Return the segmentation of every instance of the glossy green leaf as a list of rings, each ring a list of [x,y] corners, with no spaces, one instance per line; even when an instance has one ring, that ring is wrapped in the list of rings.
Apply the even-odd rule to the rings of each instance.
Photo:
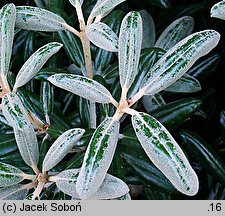
[[[103,182],[96,192],[91,196],[87,198],[91,200],[104,199],[112,199],[123,196],[129,192],[129,189],[127,185],[121,180],[111,175],[107,174]],[[66,170],[60,173],[55,177],[57,186],[60,190],[74,198],[78,199],[80,198],[76,190],[76,185],[79,169],[72,169],[70,170]]]
[[[167,0],[147,0],[150,4],[162,7],[162,8],[169,9],[171,7],[169,1]]]
[[[111,10],[121,3],[125,1],[126,0],[98,0],[96,4],[92,10],[89,17],[92,18],[97,17],[95,16],[99,16],[103,17],[107,15]]]
[[[6,4],[0,11],[0,58],[0,76],[6,76],[7,72],[8,73],[10,62],[12,51],[13,42],[14,34],[14,28],[16,16],[16,12],[15,5],[13,4]],[[2,86],[3,83],[1,83],[2,82],[0,78],[0,84]]]
[[[39,152],[37,138],[33,128],[31,127],[27,127],[26,130],[21,130],[17,128],[14,128],[14,133],[18,148],[23,159],[26,164],[31,167],[38,164],[39,156]]]
[[[186,37],[191,34],[194,26],[194,20],[192,17],[188,16],[184,16],[176,20],[167,27],[162,33],[159,37],[155,44],[155,47],[157,47],[161,48],[165,50],[168,50],[178,43],[180,41]]]
[[[11,165],[4,163],[0,162],[0,187],[4,187],[13,185],[17,184],[23,180],[24,179],[23,175],[24,173],[19,169]]]
[[[178,100],[164,105],[150,112],[151,116],[152,115],[158,120],[166,127],[171,130],[182,124],[194,114],[199,108],[202,102],[200,100],[193,98],[186,98],[184,99]]]
[[[78,5],[82,5],[83,4],[83,0],[69,0],[70,3],[75,7]]]
[[[199,80],[200,81],[204,80],[208,77],[214,72],[217,67],[219,62],[220,62],[221,58],[221,54],[219,53],[210,53],[210,54],[205,56],[201,58],[197,61],[196,62],[190,69],[187,73],[191,76]]]
[[[52,55],[53,55],[60,50],[59,49],[62,47],[62,44],[56,42],[52,42],[43,46],[36,51],[24,64],[20,70],[17,75],[16,80],[14,87],[16,89],[24,85],[32,79],[38,72]]]
[[[142,92],[147,95],[152,95],[157,93],[166,88],[172,84],[176,81],[193,65],[196,60],[210,52],[218,43],[220,39],[220,34],[213,30],[206,30],[199,32],[195,33],[187,37],[171,48],[154,66],[145,77],[140,88]]]
[[[119,69],[120,81],[122,88],[127,89],[127,91],[132,84],[137,74],[138,68],[139,59],[141,50],[142,38],[142,22],[140,14],[137,12],[129,12],[125,17],[122,22],[120,31],[119,40],[119,53],[118,51],[119,59]]]
[[[214,5],[211,9],[211,17],[219,18],[220,19],[225,20],[225,1],[223,1],[225,0],[221,1]]]
[[[166,104],[163,98],[160,94],[154,94],[156,95],[148,96],[150,95],[145,95],[142,97],[142,101],[143,105],[147,112],[149,112],[155,109],[160,107],[161,106]]]
[[[172,92],[187,93],[191,93],[202,90],[201,89],[201,85],[197,79],[187,74],[184,74],[183,76],[174,83],[165,89],[163,90],[165,91]]]
[[[217,178],[217,180],[225,185],[225,164],[217,153],[210,144],[209,144],[201,137],[197,134],[193,132],[189,131],[181,131],[180,134],[184,143],[187,148],[188,151],[192,153],[196,160],[200,162],[201,166],[205,168],[207,172],[209,172],[213,177]]]
[[[25,199],[28,192],[28,190],[25,185],[19,184],[15,185],[6,187],[0,189],[0,200],[23,200]]]
[[[25,109],[19,97],[14,93],[10,92],[10,93],[5,94],[2,101],[2,110],[3,114],[12,127],[15,127],[21,130],[25,130],[30,127],[31,127],[31,124],[28,117]]]
[[[85,63],[83,54],[82,49],[82,45],[79,38],[69,31],[59,31],[58,34],[60,39],[64,46],[63,46],[68,56],[71,60],[71,61],[82,69],[83,68],[84,68]]]
[[[48,151],[44,159],[43,164],[43,169],[44,171],[48,171],[51,169],[60,162],[71,149],[81,137],[83,135],[84,131],[83,129],[71,129],[61,134],[57,139],[52,145]]]
[[[69,74],[57,74],[48,78],[49,81],[56,86],[71,92],[75,94],[85,98],[91,101],[101,103],[109,103],[112,101],[112,97],[110,92],[103,86],[97,82],[88,78],[82,76]]]
[[[199,186],[198,179],[196,174],[190,165],[185,155],[179,146],[174,139],[162,124],[155,119],[149,115],[144,113],[137,113],[132,116],[132,123],[136,134],[140,142],[146,153],[151,160],[155,165],[170,181],[179,191],[187,195],[191,196],[195,195],[198,191]]]
[[[142,10],[138,12],[140,13],[143,23],[143,34],[142,45],[142,49],[145,48],[149,48],[154,46],[155,42],[156,33],[155,30],[155,25],[151,15],[145,10]]]
[[[17,6],[16,9],[16,27],[21,29],[39,31],[61,31],[66,29],[65,24],[66,26],[66,23],[60,16],[49,11],[41,8],[28,6]]]
[[[87,199],[93,195],[98,189],[102,183],[105,177],[107,171],[112,161],[116,146],[119,133],[119,122],[109,117],[100,124],[93,135],[91,140],[86,151],[83,163],[78,177],[77,182],[76,188],[79,195],[82,199]]]
[[[220,127],[221,135],[223,139],[224,143],[225,141],[225,112],[223,109],[220,113]]]
[[[159,169],[155,167],[155,166],[150,160],[139,143],[134,131],[132,130],[127,131],[127,130],[123,133],[123,137],[121,141],[122,145],[122,148],[121,153],[131,168],[132,166],[132,174],[139,177],[144,186],[150,185],[152,189],[153,188],[160,191],[172,194],[177,194],[179,193],[175,188]]]
[[[114,33],[112,29],[104,23],[100,22],[96,23],[94,23],[86,27],[85,32],[89,40],[94,44],[99,47],[108,51],[115,52],[119,51],[118,50],[118,36]]]
[[[36,32],[31,31],[27,34],[24,46],[24,61],[26,61],[35,51],[36,40],[37,40],[36,36]]]
[[[53,111],[54,103],[54,92],[53,88],[49,82],[43,81],[41,83],[40,102],[41,101],[43,105],[43,110],[46,117],[49,118],[51,115]]]

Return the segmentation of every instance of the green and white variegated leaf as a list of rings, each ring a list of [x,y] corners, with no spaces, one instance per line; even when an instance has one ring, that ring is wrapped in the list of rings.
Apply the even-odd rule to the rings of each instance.
[[[166,104],[166,103],[163,98],[160,94],[156,94],[151,96],[149,95],[144,95],[142,98],[142,103],[147,112],[149,112],[161,106]]]
[[[183,76],[174,83],[165,89],[163,90],[165,91],[172,92],[187,93],[191,93],[196,92],[201,90],[201,85],[199,81],[195,78],[187,74],[184,74]]]
[[[32,167],[36,165],[37,165],[39,157],[39,152],[37,138],[33,128],[31,127],[29,127],[25,129],[27,130],[21,130],[16,128],[12,128],[14,129],[14,133],[17,145],[21,155],[24,161],[28,166]]]
[[[131,86],[137,74],[140,55],[142,43],[142,20],[140,14],[137,12],[129,12],[125,17],[122,22],[120,31],[119,40],[119,69],[120,81],[122,88],[127,89]]]
[[[188,16],[184,16],[176,20],[167,27],[162,33],[158,39],[155,44],[155,47],[157,47],[161,48],[165,50],[168,50],[180,41],[192,33],[194,25],[194,20],[192,17]]]
[[[19,169],[11,165],[4,163],[0,162],[0,187],[4,187],[17,184],[23,180],[24,179],[23,175],[24,173]]]
[[[140,93],[144,93],[146,95],[153,95],[165,89],[172,84],[178,80],[195,62],[197,60],[201,57],[209,53],[218,43],[220,39],[220,34],[213,30],[206,30],[199,32],[195,33],[187,37],[174,46],[168,51],[163,56],[151,69],[146,75],[142,82],[140,86]]]
[[[145,10],[142,10],[138,12],[140,13],[143,23],[143,33],[142,44],[142,48],[149,48],[154,46],[155,42],[156,33],[155,32],[155,25],[151,15]]]
[[[11,186],[1,188],[0,191],[0,200],[23,200],[25,199],[28,192],[28,190],[25,185],[19,184]]]
[[[47,10],[38,7],[24,6],[17,6],[16,9],[16,27],[21,29],[37,31],[48,31],[46,32],[59,31],[66,30],[66,22],[58,15]]]
[[[88,38],[92,43],[99,47],[108,51],[114,52],[118,52],[118,37],[113,31],[110,27],[105,24],[101,22],[97,22],[99,23],[94,23],[86,27],[85,31]]]
[[[224,0],[222,1],[221,1],[214,5],[211,9],[211,17],[219,18],[220,19],[225,20],[225,0]]]
[[[129,192],[129,189],[127,185],[121,180],[111,175],[107,174],[103,182],[96,192],[91,196],[87,199],[93,200],[104,199],[112,199],[123,196]],[[66,170],[60,173],[55,177],[55,181],[58,188],[65,193],[73,197],[73,199],[80,199],[80,198],[76,190],[76,184],[79,171],[79,169],[72,169],[70,170]]]
[[[32,79],[39,71],[51,56],[58,52],[62,45],[61,43],[53,42],[52,42],[43,46],[36,51],[25,63],[20,70],[16,78],[16,82],[15,83],[14,88],[16,88],[20,87],[24,85]]]
[[[199,185],[198,178],[196,174],[190,165],[186,157],[179,146],[170,134],[163,125],[151,116],[145,113],[136,113],[132,117],[132,123],[136,134],[143,148],[148,156],[155,165],[170,181],[179,191],[185,194],[190,196],[195,195],[198,191]]]
[[[115,8],[116,6],[125,1],[126,0],[98,0],[96,4],[92,10],[89,17],[92,19],[93,18],[97,16],[105,17],[103,16],[105,16]]]
[[[49,81],[54,85],[61,88],[71,92],[75,94],[85,98],[91,101],[101,103],[110,103],[112,99],[111,93],[102,85],[98,83],[98,82],[88,78],[82,76],[69,74],[55,74],[48,78]]]
[[[75,7],[78,5],[82,5],[83,4],[83,0],[69,0],[70,3]]]
[[[131,200],[131,197],[129,193],[126,194],[120,197],[113,199],[114,200]]]
[[[16,12],[15,5],[13,4],[8,4],[4,6],[3,6],[1,10],[0,11],[0,75],[6,77],[6,75],[9,69],[10,62],[12,51],[13,42],[14,32],[14,28],[16,16]]]
[[[87,148],[83,162],[77,181],[76,188],[80,198],[83,199],[87,199],[93,195],[98,189],[102,183],[113,158],[117,143],[119,132],[119,122],[113,118],[107,117],[98,127],[93,135]]]
[[[84,129],[78,129],[80,128],[76,129],[71,129],[65,132],[57,138],[57,139],[52,145],[48,151],[43,161],[43,169],[44,171],[48,171],[51,169],[60,162],[71,149],[75,144],[82,136],[85,131]]]
[[[25,130],[30,127],[31,127],[31,124],[28,117],[25,109],[19,97],[14,93],[10,92],[10,93],[5,94],[2,100],[2,110],[3,114],[12,127],[13,127],[17,128],[21,130]]]

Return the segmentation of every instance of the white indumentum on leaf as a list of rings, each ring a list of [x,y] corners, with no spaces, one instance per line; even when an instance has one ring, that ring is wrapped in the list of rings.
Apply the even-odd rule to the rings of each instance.
[[[83,162],[77,181],[76,188],[79,195],[82,199],[87,199],[93,195],[98,189],[102,183],[105,177],[107,171],[112,161],[117,144],[119,133],[119,127],[120,125],[118,121],[108,116],[98,127],[92,137],[87,148]]]
[[[54,31],[59,31],[66,30],[66,26],[65,28],[66,23],[63,19],[63,18],[56,14],[44,9],[36,7],[26,6],[17,6],[16,9],[16,27],[21,29],[37,31],[45,31],[49,32]]]
[[[183,76],[174,83],[165,89],[164,90],[164,91],[173,92],[187,93],[191,93],[196,92],[201,90],[201,85],[199,81],[195,78],[187,74],[184,74]]]
[[[4,95],[2,101],[2,111],[4,116],[10,124],[13,127],[17,128],[21,130],[25,130],[30,127],[31,127],[31,124],[28,117],[25,109],[19,97],[14,93],[11,92]]]
[[[213,30],[206,30],[199,32],[195,33],[187,37],[174,46],[163,55],[160,59],[150,70],[146,75],[142,82],[140,86],[140,92],[142,92],[146,95],[153,95],[163,90],[172,84],[180,78],[199,58],[209,53],[218,43],[220,39],[220,34]]]
[[[17,184],[17,185],[10,186],[1,188],[0,191],[0,200],[23,200],[25,199],[28,192],[28,190],[25,186],[21,184]]]
[[[224,0],[222,1],[221,1],[214,5],[211,9],[211,17],[219,18],[220,19],[225,20],[225,0]]]
[[[149,48],[154,46],[155,42],[156,33],[155,32],[155,25],[152,17],[146,10],[142,10],[138,12],[140,13],[143,23],[143,34],[142,45],[142,49],[145,48]]]
[[[126,0],[98,0],[96,4],[92,10],[90,16],[92,18],[97,17],[95,16],[99,16],[104,17],[105,16],[118,5],[121,3],[125,1]]]
[[[135,113],[132,117],[132,124],[134,128],[136,134],[143,148],[150,159],[155,165],[170,181],[179,191],[187,195],[191,196],[195,195],[198,191],[199,185],[198,178],[196,174],[190,165],[186,157],[179,146],[174,139],[162,124],[155,119],[151,116],[145,113]]]
[[[104,86],[97,82],[91,79],[82,76],[70,74],[56,74],[49,77],[48,80],[49,81],[54,85],[61,88],[71,92],[75,94],[85,98],[91,101],[101,103],[110,103],[110,102],[112,98],[111,94]]]
[[[82,5],[83,4],[83,0],[69,0],[70,3],[75,7],[78,5]]]
[[[165,50],[168,50],[180,41],[192,33],[194,25],[194,20],[192,17],[188,16],[184,16],[176,20],[167,27],[162,33],[159,37],[155,44],[155,47],[157,47],[161,48]]]
[[[60,162],[82,136],[85,131],[84,129],[70,129],[59,136],[55,142],[52,145],[48,151],[43,161],[43,170],[46,171],[50,170],[51,169]]]
[[[129,88],[132,84],[137,74],[140,55],[142,43],[142,20],[140,14],[137,12],[133,11],[133,12],[128,13],[124,18],[122,22],[119,37],[119,53],[118,51],[119,59],[119,69],[120,81],[122,88],[124,88],[129,89]]]
[[[106,176],[103,182],[96,192],[91,196],[88,198],[89,200],[110,199],[115,199],[122,196],[126,195],[129,191],[129,189],[127,185],[121,180],[109,174],[106,174]],[[76,184],[79,171],[79,169],[72,169],[70,170],[66,170],[60,173],[56,176],[56,184],[59,189],[63,192],[71,196],[75,199],[80,199],[80,198],[76,190]]]
[[[25,129],[27,130],[20,130],[16,128],[14,128],[14,133],[17,145],[21,155],[24,161],[28,166],[33,167],[33,165],[37,165],[38,164],[39,156],[39,149],[36,135],[33,128],[31,127],[27,128]]]
[[[19,169],[11,165],[4,163],[0,162],[0,187],[4,187],[17,184],[23,180],[24,179],[23,176],[24,173]]]
[[[52,55],[53,55],[60,50],[59,49],[63,46],[61,43],[56,42],[52,42],[45,45],[40,48],[33,54],[31,56],[24,64],[20,70],[17,75],[16,80],[14,87],[15,88],[21,87],[31,80],[39,71]]]
[[[88,38],[92,43],[99,47],[108,51],[114,52],[118,52],[118,36],[114,33],[110,27],[103,23],[99,22],[98,23],[94,23],[86,27],[85,31]]]
[[[15,5],[13,4],[8,4],[4,6],[3,7],[0,11],[0,75],[2,76],[6,76],[7,72],[8,73],[10,62],[12,51],[13,41],[14,33],[14,29],[16,16],[16,12]]]

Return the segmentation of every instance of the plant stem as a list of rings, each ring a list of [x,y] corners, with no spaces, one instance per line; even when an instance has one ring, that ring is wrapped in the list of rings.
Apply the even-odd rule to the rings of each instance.
[[[87,74],[89,78],[93,79],[92,63],[91,56],[90,40],[87,38],[85,32],[82,32],[80,37],[82,44],[84,55],[86,67]]]
[[[39,196],[43,189],[45,184],[45,182],[39,182],[38,185],[33,194],[32,200],[34,200],[39,197]]]
[[[31,168],[32,168],[36,175],[37,175],[41,172],[40,171],[37,166],[36,164],[32,164]]]
[[[66,23],[64,25],[66,29],[74,34],[79,37],[80,37],[80,32],[78,31],[74,28]]]

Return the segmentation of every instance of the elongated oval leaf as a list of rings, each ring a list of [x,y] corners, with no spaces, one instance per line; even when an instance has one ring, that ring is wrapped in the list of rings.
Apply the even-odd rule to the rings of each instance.
[[[93,17],[99,16],[103,17],[108,14],[111,10],[119,4],[125,1],[126,0],[98,0],[96,4],[92,10],[90,16],[90,18],[95,18]]]
[[[192,98],[185,98],[183,99],[182,99],[165,104],[150,112],[150,114],[158,120],[167,128],[171,130],[172,130],[182,124],[192,116],[199,108],[202,102],[198,99]]]
[[[137,12],[129,12],[125,17],[122,22],[120,31],[119,40],[119,68],[120,82],[122,87],[126,89],[130,89],[129,88],[132,84],[137,74],[137,72],[142,42],[142,22],[140,14]]]
[[[165,50],[168,50],[180,41],[186,37],[191,34],[194,26],[194,20],[192,17],[188,16],[184,16],[176,20],[167,27],[162,33],[158,39],[155,44],[155,47],[157,47],[161,48]]]
[[[199,81],[195,78],[187,74],[184,74],[183,76],[174,83],[165,89],[164,90],[164,91],[173,92],[187,93],[191,93],[202,90],[201,89],[201,85]]]
[[[114,153],[116,148],[117,141],[119,133],[119,122],[112,119],[112,118],[108,117],[102,122],[96,130],[91,139],[87,149],[85,155],[81,169],[77,181],[76,188],[79,195],[82,199],[86,199],[92,196],[98,189],[102,183],[105,177],[107,171],[113,158]]]
[[[17,184],[23,180],[24,179],[23,176],[24,173],[19,169],[11,165],[4,163],[0,162],[0,187],[4,187]]]
[[[136,134],[140,142],[146,153],[151,160],[162,172],[179,191],[185,194],[190,196],[195,195],[198,191],[199,186],[198,179],[197,175],[191,167],[187,159],[179,146],[164,126],[155,119],[149,115],[144,113],[137,113],[132,116],[132,123]]]
[[[75,7],[78,5],[82,5],[84,0],[69,0],[70,3]]]
[[[196,160],[200,162],[200,163],[213,177],[217,178],[217,180],[223,184],[225,184],[225,164],[218,154],[213,148],[210,144],[209,144],[201,137],[197,134],[193,132],[189,131],[181,131],[180,134],[183,141],[188,150],[192,153]]]
[[[53,86],[49,83],[51,82],[46,81],[42,81],[41,84],[40,101],[42,102],[43,106],[43,110],[46,117],[47,118],[49,118],[51,115],[53,111],[54,103],[54,93]]]
[[[43,46],[36,51],[25,63],[20,70],[16,78],[16,82],[15,83],[14,88],[16,88],[20,87],[24,85],[32,79],[38,72],[52,55],[54,55],[62,46],[62,44],[56,42],[52,42]]]
[[[3,114],[8,121],[11,125],[13,127],[15,127],[21,130],[27,130],[25,129],[31,126],[31,125],[25,109],[19,97],[14,93],[10,92],[10,93],[5,94],[2,101],[2,110]]]
[[[18,148],[23,159],[26,164],[31,167],[38,164],[39,156],[39,152],[37,138],[33,128],[31,127],[29,127],[25,129],[27,130],[22,130],[15,128],[14,129],[14,133]]]
[[[27,187],[21,184],[17,184],[19,185],[15,185],[6,187],[0,189],[0,200],[21,200],[25,199],[26,196],[28,192],[28,189],[26,188]]]
[[[207,30],[198,32],[187,37],[181,41],[169,50],[153,67],[148,73],[145,77],[140,87],[141,91],[146,92],[143,94],[151,95],[155,94],[166,88],[172,84],[177,80],[193,65],[196,60],[210,52],[218,43],[220,39],[220,34],[213,30]]]
[[[110,27],[103,23],[99,22],[98,23],[94,23],[86,27],[85,31],[88,38],[92,43],[99,47],[108,51],[115,52],[119,51],[118,50],[118,36],[114,33]]]
[[[21,29],[39,31],[59,31],[67,29],[65,27],[66,23],[60,16],[49,11],[41,8],[28,6],[17,6],[16,9],[16,27]]]
[[[44,159],[43,164],[43,170],[46,171],[50,170],[62,160],[68,152],[81,137],[85,131],[82,129],[70,129],[57,138],[57,139],[52,145],[48,151]]]
[[[15,5],[13,4],[6,4],[0,11],[0,75],[5,77],[9,69],[10,62],[12,51],[13,41],[14,33],[14,29],[16,16],[16,12]]]
[[[129,192],[129,189],[127,185],[121,180],[111,175],[107,174],[103,182],[96,192],[90,197],[88,199],[92,200],[103,199],[112,199],[123,196],[124,195]],[[56,184],[59,189],[65,193],[77,199],[81,199],[80,198],[76,190],[76,184],[79,171],[79,169],[73,169],[69,170],[66,170],[60,173],[56,176]]]
[[[69,74],[57,74],[48,78],[49,81],[56,86],[71,92],[85,98],[94,102],[103,103],[110,103],[110,102],[112,98],[111,93],[103,86],[97,82],[88,78],[82,76]]]
[[[151,15],[145,10],[144,10],[139,11],[139,12],[143,21],[143,35],[142,44],[142,48],[149,48],[154,46],[155,42],[156,33],[155,32],[155,25]]]
[[[147,112],[149,112],[155,109],[160,107],[161,106],[166,104],[163,98],[160,94],[154,94],[156,95],[148,96],[150,95],[145,95],[142,97],[142,101],[143,105]]]
[[[214,5],[211,9],[211,17],[219,18],[220,19],[225,20],[225,0],[224,0],[222,1],[221,1]]]

